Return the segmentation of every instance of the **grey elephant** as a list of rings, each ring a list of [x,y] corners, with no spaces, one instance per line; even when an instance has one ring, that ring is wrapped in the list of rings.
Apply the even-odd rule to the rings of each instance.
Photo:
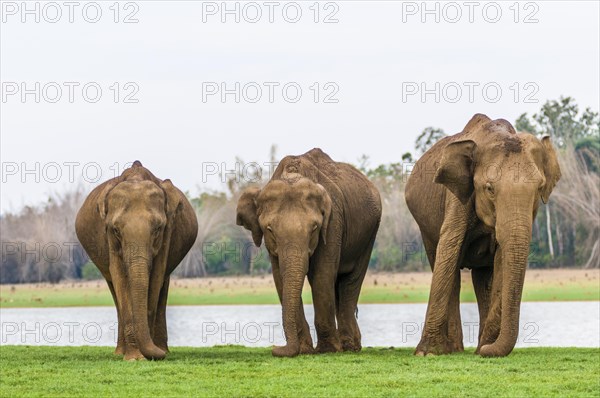
[[[99,269],[106,280],[117,309],[118,319],[118,341],[115,353],[123,355],[125,360],[144,359],[163,359],[168,351],[167,338],[166,307],[170,275],[191,248],[196,238],[198,226],[195,212],[184,194],[168,180],[161,181],[137,161],[118,177],[108,180],[97,187],[90,193],[78,213],[75,226],[78,238],[90,258]]]
[[[520,305],[533,223],[539,204],[539,199],[546,203],[561,174],[555,151],[548,136],[540,140],[531,134],[517,133],[509,122],[501,119],[493,121],[484,115],[476,114],[460,133],[440,140],[418,160],[406,185],[406,202],[420,229],[426,253],[433,271],[433,276],[424,329],[416,351],[416,355],[443,354],[463,350],[462,331],[459,308],[460,268],[471,268],[480,317],[479,340],[476,352],[484,356],[507,356],[515,346],[518,334]]]
[[[361,349],[361,336],[355,316],[361,286],[365,276],[381,217],[381,201],[377,189],[367,178],[351,165],[335,162],[320,149],[314,149],[300,156],[287,156],[280,162],[271,179],[264,188],[249,188],[240,197],[237,209],[237,224],[251,231],[254,242],[259,247],[264,238],[271,262],[274,281],[282,306],[283,326],[287,345],[273,348],[273,356],[294,356],[300,353],[314,353],[313,343],[304,313],[301,295],[306,275],[311,286],[315,312],[315,324],[318,340],[316,352],[357,351]]]

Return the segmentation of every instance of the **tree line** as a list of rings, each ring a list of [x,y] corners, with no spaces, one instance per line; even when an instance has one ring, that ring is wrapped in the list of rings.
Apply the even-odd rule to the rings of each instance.
[[[600,145],[598,113],[588,108],[580,112],[573,98],[562,98],[544,103],[538,113],[531,115],[523,114],[514,123],[516,130],[538,135],[549,135],[557,149],[562,176],[547,205],[541,204],[533,226],[529,266],[534,268],[571,267],[598,268],[600,263]],[[18,213],[3,214],[0,224],[2,239],[2,260],[0,264],[0,283],[22,283],[57,282],[64,279],[97,279],[101,276],[79,244],[74,231],[75,216],[87,194],[81,188],[72,192],[51,197],[46,203],[36,207],[27,206]],[[198,215],[199,230],[196,243],[174,273],[179,277],[202,277],[212,275],[232,275],[270,273],[270,264],[265,247],[256,248],[247,232],[235,224],[237,201],[243,190],[253,184],[264,185],[271,176],[254,163],[254,168],[244,168],[246,175],[224,175],[226,191],[205,191],[195,196],[187,194]],[[404,199],[404,187],[414,161],[447,134],[440,128],[426,127],[416,140],[414,152],[405,153],[399,162],[372,166],[365,154],[355,164],[380,190],[383,207],[382,220],[369,267],[376,271],[417,271],[429,269],[418,228],[409,212]],[[274,145],[270,152],[271,164],[278,160]],[[239,157],[236,162],[246,163]]]

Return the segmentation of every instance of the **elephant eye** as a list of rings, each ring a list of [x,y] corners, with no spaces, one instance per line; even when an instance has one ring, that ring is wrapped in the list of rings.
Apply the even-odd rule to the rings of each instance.
[[[487,182],[485,185],[485,189],[488,193],[493,195],[494,193],[494,188],[490,182]]]
[[[316,222],[313,227],[313,231],[314,231],[318,228],[318,224]]]
[[[271,226],[267,226],[267,228],[266,229],[271,232],[272,232],[272,230]]]
[[[118,238],[120,238],[120,232],[118,228],[114,227],[113,230],[114,235]]]

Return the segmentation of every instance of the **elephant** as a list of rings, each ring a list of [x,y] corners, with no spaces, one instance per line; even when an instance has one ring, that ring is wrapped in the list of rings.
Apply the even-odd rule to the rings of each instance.
[[[420,229],[425,251],[433,272],[425,323],[420,342],[416,348],[415,355],[444,354],[463,351],[462,330],[459,307],[460,269],[470,269],[475,292],[480,320],[478,344],[475,353],[485,357],[507,356],[515,346],[519,328],[520,306],[533,224],[539,205],[539,199],[546,203],[561,174],[557,156],[549,137],[537,138],[529,133],[517,133],[511,124],[504,119],[492,120],[483,114],[475,114],[460,133],[442,139],[430,148],[415,164],[405,187],[405,198],[409,209]]]
[[[198,226],[195,212],[185,195],[168,180],[161,180],[156,177],[137,160],[121,174],[103,183],[90,192],[77,215],[75,226],[77,237],[93,262],[105,278],[116,306],[118,319],[118,340],[115,354],[124,355],[124,360],[151,359],[163,359],[168,351],[167,339],[166,308],[170,276],[195,242]]]
[[[301,294],[307,276],[311,288],[314,307],[317,338],[316,352],[360,351],[361,347],[361,335],[355,316],[362,283],[366,273],[381,217],[382,206],[378,190],[363,174],[351,165],[334,161],[318,147],[304,154],[284,157],[278,165],[269,182],[261,189],[251,186],[240,195],[237,207],[237,223],[250,231],[255,245],[260,247],[263,237],[271,261],[273,278],[282,307],[282,316],[286,345],[273,347],[272,352],[274,356],[288,357],[315,352],[308,324],[305,318]]]

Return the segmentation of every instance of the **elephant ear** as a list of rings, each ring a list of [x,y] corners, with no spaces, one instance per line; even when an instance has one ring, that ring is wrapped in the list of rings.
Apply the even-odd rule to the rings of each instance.
[[[470,140],[466,140],[449,143],[443,150],[439,167],[438,167],[434,178],[434,182],[442,184],[449,190],[464,204],[465,204],[472,195],[474,187],[473,183],[474,161],[475,152],[477,147],[474,141]]]
[[[261,190],[256,187],[252,187],[245,190],[238,201],[237,208],[236,224],[242,226],[247,230],[251,231],[253,240],[256,246],[260,247],[263,238],[263,234],[258,221],[258,210],[256,202],[256,199]]]
[[[324,187],[320,184],[316,184],[318,189],[320,192],[321,201],[320,202],[320,209],[323,216],[323,220],[320,233],[322,241],[326,246],[327,238],[327,232],[332,210],[332,203],[331,198],[329,194]]]
[[[98,196],[96,204],[96,208],[102,220],[105,220],[108,210],[108,200],[107,198],[110,191],[120,182],[116,179],[107,182],[103,188]]]
[[[561,177],[561,172],[556,153],[549,136],[542,137],[542,144],[545,150],[544,162],[543,169],[545,177],[545,182],[540,191],[541,198],[543,203],[547,203],[550,195],[553,189]]]
[[[166,179],[159,185],[165,194],[165,211],[168,221],[171,221],[176,213],[182,206],[182,196],[180,192],[172,183],[170,179]]]

